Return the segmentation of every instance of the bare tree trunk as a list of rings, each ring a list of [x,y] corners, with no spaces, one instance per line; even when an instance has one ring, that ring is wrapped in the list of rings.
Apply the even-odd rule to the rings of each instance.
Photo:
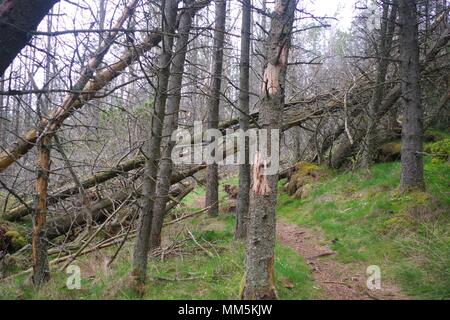
[[[213,63],[213,71],[211,85],[211,97],[208,116],[208,129],[218,129],[219,125],[219,112],[223,67],[223,63],[226,20],[226,9],[227,5],[226,0],[215,0],[215,10],[216,21],[214,33],[214,47],[212,63]],[[219,212],[218,181],[218,163],[214,163],[207,166],[207,179],[205,204],[208,209],[209,216],[217,216]]]
[[[241,49],[240,80],[240,90],[239,94],[240,106],[240,129],[246,132],[249,130],[250,96],[249,97],[250,86],[249,82],[250,62],[250,39],[251,17],[251,0],[243,0],[242,5]],[[245,159],[245,164],[240,165],[239,172],[239,190],[236,209],[236,220],[235,239],[245,239],[247,235],[247,224],[249,208],[250,190],[250,168],[248,139],[245,140],[245,148],[241,152]]]
[[[152,225],[154,200],[157,176],[161,152],[161,145],[163,125],[165,116],[168,84],[170,73],[170,66],[174,41],[173,36],[177,14],[177,1],[171,0],[163,0],[163,7],[162,29],[164,33],[162,48],[162,52],[159,58],[158,83],[151,126],[151,134],[145,146],[145,153],[146,161],[143,182],[143,196],[141,206],[140,218],[138,226],[138,235],[135,246],[133,256],[133,266],[134,288],[138,293],[143,293],[147,271],[147,265],[149,246],[149,242]]]
[[[253,185],[251,193],[250,216],[246,253],[246,264],[245,283],[242,294],[242,298],[248,300],[272,300],[277,298],[275,284],[274,255],[276,232],[276,212],[278,173],[269,176],[263,170],[267,155],[258,155],[253,166]],[[261,96],[261,108],[260,123],[263,129],[268,129],[268,150],[271,150],[271,137],[275,130],[282,130],[282,113],[285,96],[285,84],[293,24],[297,0],[277,0],[272,18],[271,27],[267,42],[266,67],[264,75]],[[273,155],[271,157],[279,157],[279,154]]]
[[[7,105],[4,104],[4,100],[3,96],[0,96],[0,146],[2,149],[5,145],[6,147],[6,142],[7,126],[8,116]],[[3,91],[4,89],[4,81],[2,77],[0,77],[0,90]]]
[[[37,176],[36,186],[37,200],[37,206],[33,218],[32,252],[33,262],[33,284],[36,286],[41,286],[44,282],[48,281],[50,277],[47,253],[47,239],[45,235],[46,229],[46,222],[47,200],[48,186],[50,171],[50,151],[52,138],[45,134],[38,142]],[[45,130],[44,125],[41,130]]]
[[[28,43],[32,31],[35,31],[38,25],[48,12],[58,0],[37,0],[33,1],[23,0],[5,0],[0,5],[0,46],[1,50],[0,59],[0,76],[2,76],[10,64],[19,53]]]
[[[175,144],[171,139],[172,134],[178,127],[180,103],[181,99],[182,83],[190,32],[192,27],[193,19],[198,8],[192,8],[193,1],[189,2],[190,8],[182,13],[179,25],[179,37],[176,44],[175,55],[172,62],[171,73],[169,85],[166,115],[163,134],[162,152],[155,195],[155,201],[153,209],[153,219],[150,240],[150,247],[155,248],[159,247],[161,243],[161,235],[167,203],[169,198],[169,192],[171,184],[170,179],[173,169],[173,163],[171,158],[171,154]]]
[[[404,115],[402,135],[402,160],[401,187],[402,191],[406,191],[414,189],[424,190],[425,186],[423,166],[423,112],[421,102],[420,75],[419,54],[417,4],[417,0],[401,0],[399,8],[400,20],[400,44],[402,91],[404,103]]]
[[[38,149],[37,160],[37,179],[36,183],[37,201],[37,205],[33,222],[33,239],[32,243],[33,259],[33,281],[34,285],[39,286],[45,281],[49,279],[47,250],[46,249],[45,224],[46,220],[47,202],[48,188],[50,169],[50,160],[51,142],[57,130],[61,124],[52,120],[48,121],[40,118],[40,129],[36,141]],[[81,76],[74,88],[77,91],[82,90],[86,85],[92,76],[93,70],[99,66],[116,36],[118,32],[111,32],[105,41],[99,48],[89,62],[83,71]],[[63,112],[72,106],[74,102],[78,100],[80,94],[72,94],[67,97],[62,106],[57,113],[59,113],[62,108]],[[126,8],[121,18],[118,23],[119,28],[123,25],[124,21],[129,17],[138,0],[132,0],[132,5]]]
[[[365,139],[363,142],[363,150],[362,167],[369,168],[373,163],[375,154],[377,133],[376,135],[376,129],[379,119],[379,111],[385,92],[385,84],[389,63],[389,59],[396,22],[397,10],[397,4],[395,0],[392,4],[383,1],[383,19],[378,51],[379,53],[379,59],[377,71],[377,77],[372,98],[369,104],[368,117],[367,131]],[[391,6],[391,12],[388,11]]]

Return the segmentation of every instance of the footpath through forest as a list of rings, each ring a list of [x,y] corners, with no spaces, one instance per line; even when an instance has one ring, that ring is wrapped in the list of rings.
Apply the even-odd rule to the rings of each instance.
[[[317,288],[321,290],[322,294],[321,298],[328,300],[404,300],[409,298],[400,293],[399,289],[391,284],[387,284],[383,280],[381,290],[372,291],[367,289],[367,277],[365,273],[367,266],[351,264],[347,265],[339,262],[335,259],[335,253],[324,244],[323,237],[316,231],[280,221],[277,224],[277,237],[279,242],[283,245],[295,250],[299,255],[303,257],[311,269],[315,282]]]

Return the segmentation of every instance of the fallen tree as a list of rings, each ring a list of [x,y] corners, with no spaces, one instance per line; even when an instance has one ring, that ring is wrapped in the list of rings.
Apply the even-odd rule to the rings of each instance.
[[[82,181],[81,184],[82,188],[86,190],[106,182],[123,174],[134,170],[140,168],[144,165],[145,161],[144,157],[138,157],[138,158],[131,160],[112,169],[106,171],[102,171],[93,176]],[[22,205],[8,211],[2,215],[2,219],[9,221],[17,221],[31,213],[33,209],[33,201],[27,201],[26,205]],[[48,204],[53,205],[59,201],[64,200],[80,193],[80,188],[75,185],[71,186],[56,192],[48,197]],[[178,172],[174,172],[171,179],[172,184],[178,183],[186,178],[191,176],[205,167],[203,166],[194,166],[194,167]]]
[[[145,42],[135,49],[133,49],[123,56],[120,61],[112,65],[101,72],[92,80],[87,84],[81,96],[82,98],[71,107],[72,112],[80,108],[87,102],[95,98],[95,93],[103,88],[116,77],[130,64],[134,61],[142,54],[158,44],[161,38],[158,33],[148,37]],[[339,103],[330,103],[331,95],[321,95],[306,100],[290,102],[285,105],[284,118],[284,131],[296,126],[304,122],[324,115],[328,113],[338,111],[341,107]],[[37,138],[37,133],[36,129],[32,129],[24,136],[20,138],[8,148],[0,154],[0,173],[29,152],[35,145]],[[237,128],[239,121],[238,119],[232,119],[221,124],[219,128],[223,131],[233,128]],[[251,128],[258,127],[259,112],[257,112],[251,115]],[[64,121],[70,114],[66,114],[60,121]],[[325,106],[319,106],[324,104]]]
[[[354,146],[363,140],[366,134],[366,124],[362,121],[360,121],[356,128],[353,138],[353,145],[346,136],[342,136],[338,145],[331,158],[331,166],[334,168],[341,168],[353,152],[356,151]],[[445,49],[450,39],[450,28],[447,28],[446,30],[436,42],[432,48],[421,61],[421,75],[423,76],[430,72],[431,62],[437,58],[441,51]],[[397,84],[387,94],[380,108],[377,119],[382,119],[391,109],[395,105],[402,95],[401,85]],[[440,108],[443,109],[447,104],[448,100],[448,96],[444,95],[441,100],[441,104]],[[341,135],[345,132],[341,130],[340,135]],[[340,137],[335,137],[336,139]]]
[[[52,220],[48,221],[46,234],[48,239],[52,240],[62,235],[66,234],[75,228],[85,226],[88,221],[99,222],[107,218],[109,210],[113,209],[118,205],[130,203],[140,198],[141,188],[135,190],[131,190],[131,189],[118,192],[111,197],[102,199],[93,204],[88,211],[82,211],[67,215],[63,215]],[[189,185],[175,186],[173,187],[170,194],[172,200],[166,205],[166,212],[168,212],[176,207],[188,194],[194,190],[194,183],[187,184]]]
[[[285,104],[284,121],[283,130],[287,130],[317,117],[323,116],[330,113],[339,111],[342,108],[338,102],[330,101],[331,97],[328,95],[323,95],[306,100],[293,102]],[[128,172],[141,168],[145,163],[145,157],[138,157],[114,168],[110,170],[103,171],[81,182],[83,189],[88,189],[113,179],[122,174]],[[18,220],[29,214],[34,202],[29,200],[26,205],[22,205],[8,211],[3,214],[3,219],[10,221]],[[66,199],[79,193],[79,188],[75,185],[70,187],[56,192],[49,196],[48,201],[50,205],[62,200]],[[237,118],[224,122],[220,125],[220,129],[225,132],[226,129],[230,129],[237,128],[239,121]],[[12,148],[22,156],[27,152],[32,145],[24,140],[20,145]],[[257,121],[259,118],[259,112],[251,114],[253,128],[257,127]],[[31,131],[28,139],[36,139],[36,131]],[[196,167],[191,175],[201,170],[204,167]],[[325,107],[320,105],[325,103]],[[0,163],[2,161],[0,155]]]

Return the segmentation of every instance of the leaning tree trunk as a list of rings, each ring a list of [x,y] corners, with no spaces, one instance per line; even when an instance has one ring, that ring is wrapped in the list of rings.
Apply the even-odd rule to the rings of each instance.
[[[107,86],[110,82],[119,76],[130,65],[134,62],[142,55],[158,45],[162,39],[160,33],[152,33],[146,37],[142,43],[126,51],[119,60],[112,64],[107,68],[100,72],[86,84],[83,91],[77,100],[71,98],[72,94],[68,94],[64,101],[71,101],[64,105],[64,110],[57,108],[50,113],[50,117],[53,123],[59,126],[76,110],[80,109],[89,101],[95,98],[96,92]],[[23,136],[17,139],[17,141],[0,153],[0,172],[4,171],[16,161],[17,161],[29,152],[36,145],[37,133],[35,129],[31,129]],[[81,79],[77,83],[82,84]]]
[[[250,107],[249,109],[250,98],[249,94],[250,88],[249,80],[250,62],[250,40],[251,18],[251,0],[244,0],[242,3],[241,53],[240,76],[240,91],[239,95],[240,107],[240,129],[246,132],[249,130],[249,117]],[[240,151],[241,157],[245,158],[245,163],[240,165],[239,172],[239,190],[236,209],[236,220],[235,239],[245,239],[247,235],[247,224],[249,208],[250,180],[249,147],[247,138],[245,144],[245,149]]]
[[[420,76],[418,30],[417,4],[417,0],[401,0],[399,8],[400,20],[400,45],[402,91],[404,103],[404,116],[402,134],[402,149],[401,164],[402,168],[401,179],[401,190],[406,191],[414,189],[425,190],[423,155],[423,112],[421,104]]]
[[[152,226],[154,200],[158,168],[161,153],[160,149],[161,145],[163,126],[165,116],[167,96],[168,83],[170,75],[170,67],[174,40],[173,36],[176,20],[178,3],[174,0],[163,0],[164,8],[164,18],[162,23],[164,34],[162,46],[162,52],[159,58],[158,83],[151,126],[151,134],[145,146],[145,155],[146,159],[145,170],[143,180],[143,194],[140,213],[140,217],[138,225],[138,234],[133,254],[133,269],[132,273],[134,279],[133,288],[137,293],[142,294],[144,289],[147,272],[147,265],[150,235]]]
[[[214,33],[214,46],[212,64],[213,62],[213,71],[211,83],[211,98],[208,116],[208,129],[218,129],[219,125],[219,113],[221,89],[223,69],[224,46],[225,38],[226,16],[226,9],[227,5],[226,0],[215,0],[215,9],[216,21]],[[207,166],[207,178],[205,204],[208,209],[209,216],[217,216],[219,212],[218,179],[218,164],[215,162]],[[213,158],[215,158],[215,154],[212,154]]]
[[[182,84],[188,43],[189,45],[189,37],[192,26],[193,18],[198,8],[192,6],[193,1],[190,1],[190,8],[182,13],[179,25],[179,37],[176,44],[175,55],[172,62],[171,73],[169,84],[167,106],[163,135],[162,152],[155,195],[155,200],[153,210],[153,219],[151,228],[150,243],[150,248],[156,248],[160,246],[161,242],[161,235],[166,209],[166,205],[169,199],[170,179],[173,169],[173,163],[171,159],[172,151],[175,145],[175,141],[171,141],[172,133],[178,128],[179,112],[181,97]]]
[[[241,298],[248,300],[272,300],[277,298],[275,285],[274,256],[276,229],[276,210],[278,173],[270,175],[264,171],[264,165],[268,159],[265,154],[258,153],[253,164],[253,185],[251,193],[250,216],[246,254],[246,265],[245,282]],[[285,96],[285,83],[292,32],[297,0],[277,0],[273,14],[272,23],[267,42],[266,66],[262,84],[260,122],[262,129],[268,129],[268,150],[271,150],[271,136],[282,129],[282,113]],[[279,149],[276,154],[270,156],[279,158]]]
[[[447,45],[450,40],[450,29],[446,28],[445,32],[442,32],[439,38],[433,46],[427,53],[427,54],[420,62],[420,74],[426,74],[429,72],[433,72],[434,64],[432,63],[438,56],[441,52],[447,48]],[[333,154],[332,159],[330,160],[332,168],[341,168],[345,162],[345,161],[352,153],[353,148],[348,139],[343,139]],[[378,119],[382,119],[384,115],[399,99],[402,94],[402,85],[399,84],[392,88],[381,105],[378,115]],[[358,134],[358,137],[354,136],[354,142],[356,143],[360,142],[364,135]],[[364,128],[359,128],[356,132],[364,131]]]
[[[61,123],[56,122],[52,119],[48,121],[41,119],[40,129],[36,139],[38,148],[37,163],[37,179],[36,183],[37,201],[37,206],[33,220],[32,250],[33,258],[33,282],[35,286],[40,286],[45,281],[49,279],[48,260],[46,246],[45,228],[46,218],[48,188],[50,169],[50,160],[51,142],[55,134]],[[118,32],[116,31],[110,33],[106,39],[99,47],[93,56],[83,70],[80,78],[73,88],[76,92],[82,90],[93,76],[93,72],[101,63],[116,37]],[[132,13],[138,0],[132,0],[130,6],[125,9],[121,17],[117,23],[117,27],[122,27],[124,23]],[[66,108],[72,106],[75,101],[79,99],[80,93],[73,93],[67,97],[62,106],[56,114],[61,112],[65,113]]]

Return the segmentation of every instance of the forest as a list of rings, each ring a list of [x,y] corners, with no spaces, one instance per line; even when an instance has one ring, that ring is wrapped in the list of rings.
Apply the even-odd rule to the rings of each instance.
[[[0,300],[446,300],[450,300],[450,8],[444,0],[0,0]]]

